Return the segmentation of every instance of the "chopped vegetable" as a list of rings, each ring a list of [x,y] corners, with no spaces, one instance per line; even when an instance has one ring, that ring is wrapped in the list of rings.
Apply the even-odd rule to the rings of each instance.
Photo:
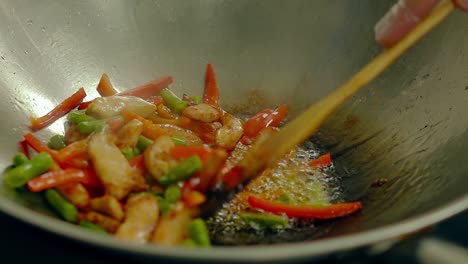
[[[94,121],[97,119],[87,114],[86,114],[84,110],[72,110],[68,115],[67,117],[70,122],[73,123],[77,124],[81,122],[90,121]]]
[[[139,152],[144,152],[145,149],[149,146],[153,144],[153,141],[143,136],[139,136],[137,144],[137,148],[141,151]]]
[[[200,96],[193,96],[189,98],[194,102],[192,103],[198,104],[202,103],[203,98]]]
[[[127,160],[131,160],[132,159],[140,154],[140,150],[138,148],[134,148],[126,147],[128,148],[121,149],[122,154],[124,155]]]
[[[187,107],[188,103],[181,100],[181,99],[176,96],[173,92],[168,89],[163,89],[161,92],[161,96],[162,96],[164,100],[167,105],[172,111],[176,113],[180,113],[183,109]]]
[[[219,91],[214,71],[213,67],[211,63],[209,63],[206,68],[205,81],[205,87],[204,91],[203,102],[214,106],[218,106],[219,96]]]
[[[67,201],[56,191],[52,189],[50,189],[45,191],[45,197],[47,201],[54,210],[65,220],[71,222],[75,222],[78,214],[78,209],[72,204]]]
[[[249,224],[252,223],[258,225],[263,228],[275,229],[280,228],[284,228],[289,227],[289,225],[288,220],[284,217],[275,215],[271,215],[258,213],[248,213],[244,212],[239,215],[240,219]]]
[[[28,145],[29,146],[39,153],[44,152],[48,153],[50,155],[55,158],[57,157],[57,153],[56,151],[49,148],[31,133],[29,133],[25,135],[24,138]]]
[[[164,197],[168,202],[173,203],[180,199],[181,193],[181,192],[180,188],[176,185],[175,184],[167,187],[164,193]]]
[[[28,182],[31,179],[45,172],[52,166],[53,162],[52,158],[49,154],[45,153],[40,153],[32,158],[31,160],[27,161],[20,165],[4,173],[3,178],[5,184],[12,188],[17,188],[22,186]]]
[[[95,132],[100,132],[105,130],[107,126],[106,127],[106,122],[103,120],[97,120],[93,121],[84,121],[77,124],[77,131],[83,134],[89,134]]]
[[[198,218],[193,220],[192,220],[189,226],[190,234],[191,238],[195,243],[196,245],[204,247],[210,247],[211,245],[208,230],[205,223],[202,219]]]
[[[51,149],[55,150],[59,150],[65,147],[66,145],[64,136],[60,135],[55,135],[50,138],[48,143],[47,146]]]
[[[82,87],[80,89],[49,112],[45,115],[41,117],[37,118],[30,117],[31,124],[31,128],[36,131],[45,127],[49,125],[63,116],[79,105],[86,96],[86,93]]]
[[[163,76],[163,77],[157,80],[155,80],[147,84],[142,85],[122,92],[117,95],[124,96],[136,96],[145,99],[150,97],[158,93],[162,90],[170,85],[173,81],[172,77],[170,76]]]
[[[184,140],[176,137],[172,137],[172,140],[176,146],[186,146],[187,144],[188,143]]]
[[[167,133],[163,128],[159,127],[148,120],[137,114],[132,112],[125,109],[124,108],[121,113],[126,123],[127,123],[135,119],[140,120],[143,124],[143,128],[142,135],[152,140],[153,140],[162,135],[166,135]]]
[[[314,167],[325,167],[330,166],[332,161],[331,158],[331,154],[329,153],[327,153],[325,154],[310,162],[309,161],[309,166]]]
[[[79,225],[91,231],[101,234],[108,234],[106,230],[91,222],[87,221],[80,221]]]
[[[185,180],[201,169],[202,165],[202,162],[198,156],[194,155],[184,160],[166,174],[159,179],[159,182],[164,185],[167,185],[175,183],[179,181]]]
[[[117,92],[113,87],[107,74],[104,73],[101,77],[101,78],[96,89],[99,94],[104,97],[107,96],[111,96],[117,93]]]
[[[250,137],[256,137],[263,128],[270,127],[276,127],[283,121],[287,114],[288,109],[288,105],[280,105],[276,110],[268,109],[263,110],[252,117],[244,123],[243,127],[245,136]]]
[[[336,218],[348,215],[353,213],[361,209],[361,202],[343,203],[326,206],[291,205],[270,201],[254,195],[250,195],[248,198],[248,202],[251,207],[275,214],[285,214],[290,217],[310,218],[321,219],[329,219]]]
[[[20,152],[17,152],[13,158],[13,166],[17,167],[29,161],[29,160],[26,155]]]
[[[178,159],[182,159],[190,157],[196,155],[203,161],[206,161],[212,153],[212,149],[208,147],[204,146],[177,146],[173,148],[172,149],[170,154],[173,158]]]
[[[83,183],[88,181],[88,176],[85,171],[79,169],[69,168],[69,169],[50,171],[43,174],[28,181],[27,184],[28,189],[32,192],[39,192],[44,190],[62,185],[68,183],[79,182]]]

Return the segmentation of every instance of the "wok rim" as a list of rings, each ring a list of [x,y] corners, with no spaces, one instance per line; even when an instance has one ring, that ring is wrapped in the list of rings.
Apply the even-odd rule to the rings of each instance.
[[[404,235],[416,232],[424,228],[437,223],[468,209],[468,193],[445,205],[422,214],[381,227],[361,232],[313,241],[267,245],[230,247],[226,246],[218,246],[207,249],[195,249],[180,247],[164,247],[160,246],[135,244],[118,240],[109,236],[104,236],[90,232],[84,232],[80,227],[40,213],[17,204],[11,200],[0,199],[0,210],[8,215],[21,221],[62,237],[86,244],[109,250],[117,250],[122,253],[149,258],[161,258],[178,260],[217,261],[227,261],[241,263],[290,261],[304,259],[311,259],[330,254],[347,251],[398,238]]]

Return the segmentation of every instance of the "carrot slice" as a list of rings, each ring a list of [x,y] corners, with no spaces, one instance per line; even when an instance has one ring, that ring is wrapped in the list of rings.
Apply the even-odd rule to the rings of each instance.
[[[79,90],[69,97],[62,102],[49,112],[43,116],[38,118],[30,117],[31,126],[32,130],[36,131],[45,127],[49,125],[66,114],[79,105],[86,96],[86,93],[82,87]]]
[[[125,96],[136,96],[145,99],[150,97],[158,93],[165,88],[167,88],[173,82],[173,78],[170,76],[163,76],[162,78],[134,88],[119,93],[116,95]]]
[[[110,80],[107,74],[104,73],[101,77],[101,78],[98,85],[96,89],[97,91],[102,97],[111,96],[117,93],[110,81]]]
[[[125,123],[127,123],[134,119],[136,119],[142,122],[143,124],[143,128],[142,135],[146,137],[153,140],[162,135],[168,134],[167,133],[167,131],[162,128],[158,126],[157,126],[147,119],[146,119],[141,116],[126,109],[123,109],[121,113],[121,114],[125,121]]]
[[[204,91],[203,102],[217,107],[219,104],[219,90],[216,79],[215,73],[213,67],[211,63],[208,63],[206,68],[205,81],[205,87]]]
[[[251,207],[275,214],[285,214],[290,217],[308,218],[319,219],[329,219],[341,217],[348,215],[357,211],[362,208],[361,202],[342,203],[326,206],[293,205],[270,201],[255,195],[250,195],[247,200]]]
[[[314,167],[325,167],[330,166],[332,161],[331,158],[331,154],[329,153],[327,153],[325,154],[310,162],[309,161],[309,166]]]

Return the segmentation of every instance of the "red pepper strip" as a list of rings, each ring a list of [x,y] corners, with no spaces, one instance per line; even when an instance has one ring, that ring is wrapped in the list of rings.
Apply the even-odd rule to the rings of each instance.
[[[150,121],[137,114],[127,110],[128,109],[123,109],[121,113],[121,114],[125,121],[126,124],[134,119],[136,119],[143,123],[143,128],[142,135],[152,140],[153,140],[162,135],[165,135],[169,133],[164,129],[154,124]]]
[[[57,106],[44,116],[37,118],[30,117],[31,127],[34,131],[41,129],[49,125],[54,122],[58,119],[66,114],[79,105],[86,96],[86,92],[82,87],[80,89]]]
[[[70,144],[58,151],[57,157],[56,159],[59,163],[61,165],[66,163],[72,159],[77,157],[84,158],[86,157],[87,153],[87,149],[88,145],[86,140],[81,140]]]
[[[248,204],[253,208],[259,209],[275,214],[285,214],[290,217],[308,218],[319,219],[329,219],[341,217],[348,215],[357,211],[362,208],[361,202],[342,203],[326,206],[291,205],[282,203],[274,202],[264,199],[255,195],[250,195],[248,198]]]
[[[288,111],[288,105],[280,105],[276,110],[269,109],[265,109],[261,111],[255,115],[245,122],[243,127],[244,129],[244,135],[252,138],[258,135],[258,134],[263,128],[270,127],[277,127],[286,116]]]
[[[56,187],[65,184],[70,183],[74,183],[78,182],[82,183],[86,181],[86,177],[88,177],[84,171],[79,169],[70,168],[68,169],[54,171],[50,171],[43,174],[28,181],[27,185],[28,189],[32,192],[39,192],[47,189]]]
[[[159,116],[155,115],[150,115],[150,116],[146,118],[150,120],[154,123],[157,124],[169,124],[181,127],[182,128],[188,129],[190,127],[192,120],[184,116],[180,116],[176,119],[171,119],[163,118]]]
[[[90,101],[83,102],[78,105],[78,109],[81,110],[85,109],[93,102],[92,100]]]
[[[198,155],[200,159],[204,162],[208,159],[212,152],[212,149],[208,147],[202,146],[176,146],[174,147],[173,147],[170,153],[171,157],[172,157],[176,159],[181,159],[188,158],[194,155]]]
[[[164,100],[162,96],[151,96],[146,99],[146,101],[147,101],[154,104],[154,105],[158,105],[159,104],[164,103]]]
[[[158,93],[165,88],[166,88],[173,82],[173,78],[170,76],[163,76],[163,77],[157,80],[155,80],[151,82],[131,89],[119,93],[116,95],[127,96],[136,96],[145,99],[150,97]]]
[[[211,63],[209,63],[206,68],[205,81],[205,87],[204,91],[203,102],[212,105],[216,107],[220,104],[218,102],[219,100],[219,91],[216,79],[215,73],[213,67]]]
[[[143,175],[145,171],[144,157],[143,155],[139,155],[129,160],[129,165],[133,168],[137,170],[141,175]]]
[[[101,77],[101,78],[96,89],[97,91],[102,97],[111,96],[117,93],[110,81],[110,80],[107,74],[104,73]]]
[[[29,159],[30,159],[30,154],[27,141],[25,140],[23,140],[18,142],[18,151],[22,153]]]
[[[234,188],[238,186],[242,181],[242,176],[243,170],[242,168],[238,166],[234,166],[225,173],[224,172],[223,180],[223,184],[230,188]]]
[[[58,152],[49,148],[36,137],[33,134],[29,133],[25,135],[24,136],[25,142],[38,153],[43,152],[45,152],[49,154],[56,160]]]
[[[330,166],[332,161],[331,158],[331,154],[329,153],[327,153],[325,154],[310,162],[309,161],[309,166],[314,167],[325,167]]]

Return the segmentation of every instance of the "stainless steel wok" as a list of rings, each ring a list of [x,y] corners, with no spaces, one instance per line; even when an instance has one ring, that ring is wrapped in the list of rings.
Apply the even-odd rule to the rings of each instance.
[[[177,92],[198,93],[202,91],[203,67],[208,60],[215,64],[221,89],[223,107],[253,111],[280,103],[289,103],[294,115],[344,81],[381,50],[373,40],[373,26],[389,7],[393,1],[309,0],[229,0],[106,1],[1,0],[0,5],[0,129],[0,161],[2,168],[7,166],[28,121],[28,115],[41,115],[81,86],[93,91],[102,72],[108,73],[118,88],[126,89],[166,74],[174,75],[176,81],[172,88]],[[215,247],[209,250],[194,250],[182,248],[166,248],[128,244],[90,233],[47,215],[37,201],[0,185],[0,209],[19,219],[55,233],[93,245],[149,259],[175,259],[184,261],[274,262],[308,261],[398,239],[451,216],[468,208],[468,74],[468,15],[457,12],[408,53],[365,90],[347,102],[312,139],[334,154],[345,200],[362,199],[364,204],[364,211],[351,217],[335,222],[331,233],[319,240],[265,246]],[[44,138],[63,129],[61,124],[54,124],[41,134]],[[371,183],[378,178],[388,178],[388,183],[379,188],[370,188]]]

